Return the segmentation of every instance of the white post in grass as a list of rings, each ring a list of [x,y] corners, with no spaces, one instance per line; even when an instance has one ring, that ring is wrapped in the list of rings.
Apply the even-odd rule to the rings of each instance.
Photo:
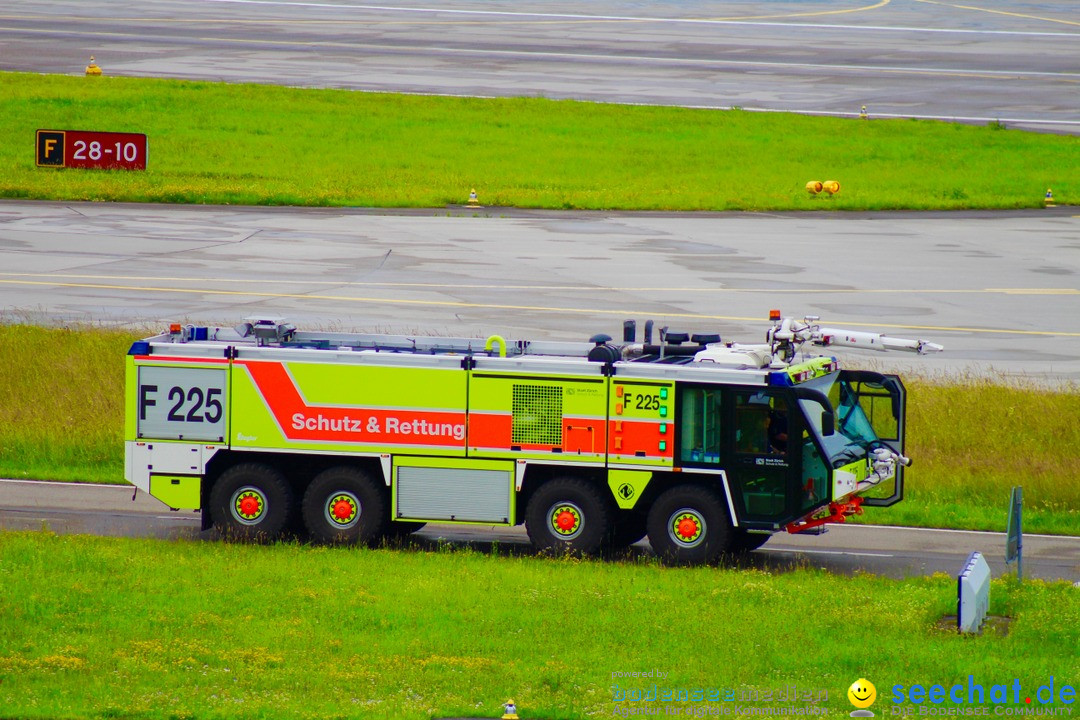
[[[972,552],[958,576],[957,626],[960,633],[978,633],[986,617],[989,605],[990,568],[980,552]]]

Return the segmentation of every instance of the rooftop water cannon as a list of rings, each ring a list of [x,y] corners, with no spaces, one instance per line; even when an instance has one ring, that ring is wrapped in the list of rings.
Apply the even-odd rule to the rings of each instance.
[[[804,344],[812,340],[813,322],[817,320],[817,316],[808,316],[801,322],[792,317],[782,317],[779,310],[770,310],[770,319],[774,325],[766,332],[766,341],[769,345],[776,360],[787,363],[793,360]]]
[[[254,336],[259,346],[265,346],[274,343],[288,342],[295,334],[297,329],[294,324],[286,322],[284,318],[276,317],[248,316],[244,322],[234,328],[235,332],[242,338]]]

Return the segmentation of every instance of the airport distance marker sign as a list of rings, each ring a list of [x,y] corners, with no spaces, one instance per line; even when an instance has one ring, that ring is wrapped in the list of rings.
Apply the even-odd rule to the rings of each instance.
[[[41,167],[62,167],[66,168],[146,170],[148,147],[146,134],[65,130],[38,130],[36,134],[36,166]]]
[[[960,633],[978,633],[988,613],[991,571],[981,552],[972,552],[958,576],[957,626]]]

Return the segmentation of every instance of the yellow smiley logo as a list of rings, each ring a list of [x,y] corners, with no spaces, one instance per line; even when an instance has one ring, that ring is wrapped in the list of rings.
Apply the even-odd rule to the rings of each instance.
[[[860,678],[851,685],[848,690],[848,697],[850,702],[857,708],[863,709],[867,708],[875,702],[876,698],[876,689],[874,685],[864,678]]]

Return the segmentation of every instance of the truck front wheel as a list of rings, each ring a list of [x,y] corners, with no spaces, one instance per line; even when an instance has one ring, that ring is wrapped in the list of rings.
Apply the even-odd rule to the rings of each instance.
[[[243,463],[229,468],[218,479],[211,490],[210,499],[210,514],[214,526],[227,537],[244,540],[271,540],[276,538],[285,527],[293,511],[294,499],[289,484],[280,472],[269,466],[258,463]]]
[[[611,512],[604,497],[594,485],[578,478],[558,478],[549,481],[540,487],[531,497],[526,507],[525,522],[528,534],[534,546],[541,550],[550,549],[589,554],[597,551],[611,531]]]
[[[314,541],[324,543],[364,543],[374,541],[382,535],[388,523],[387,510],[384,495],[374,481],[360,469],[346,466],[329,468],[314,478],[304,495],[302,512],[305,525]]]
[[[729,547],[731,527],[727,512],[719,496],[708,488],[692,485],[681,485],[668,490],[658,497],[650,509],[647,522],[649,541],[657,555],[667,563],[679,565],[694,565],[714,562]]]

